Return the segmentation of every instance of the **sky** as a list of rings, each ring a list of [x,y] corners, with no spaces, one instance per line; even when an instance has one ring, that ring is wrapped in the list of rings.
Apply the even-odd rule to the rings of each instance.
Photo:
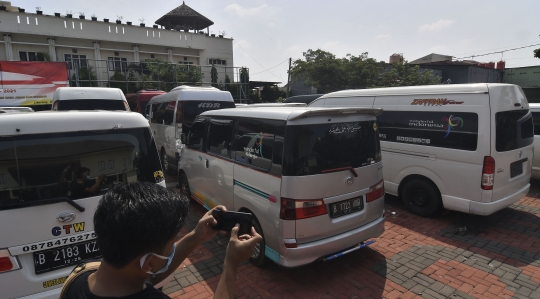
[[[348,53],[356,56],[366,52],[374,59],[387,62],[393,53],[402,53],[405,59],[411,61],[431,53],[450,55],[458,59],[472,59],[465,56],[478,55],[536,44],[536,46],[473,58],[482,62],[506,60],[506,67],[540,65],[540,59],[533,58],[533,50],[540,47],[540,0],[488,1],[478,0],[432,1],[400,0],[356,1],[342,0],[325,1],[317,0],[187,0],[185,4],[215,22],[209,30],[217,35],[225,31],[225,37],[233,38],[234,66],[239,67],[244,66],[250,68],[250,80],[280,82],[286,84],[289,58],[300,59],[308,49],[329,51],[338,57],[345,57]],[[183,1],[101,0],[84,1],[78,0],[16,0],[11,3],[33,13],[38,5],[47,14],[71,12],[75,15],[83,11],[87,17],[95,14],[99,19],[108,18],[113,20],[118,16],[122,16],[123,20],[137,23],[144,17],[147,27],[160,17],[181,4]]]

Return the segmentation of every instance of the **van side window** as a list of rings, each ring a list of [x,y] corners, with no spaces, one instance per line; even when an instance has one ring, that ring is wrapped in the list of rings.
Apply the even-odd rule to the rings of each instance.
[[[238,162],[243,163],[266,170],[269,170],[272,164],[272,157],[274,145],[274,128],[272,124],[265,123],[264,121],[251,119],[242,119],[238,121],[238,126],[235,143],[235,160]]]
[[[165,102],[157,104],[159,105],[155,113],[154,114],[154,122],[158,124],[169,125],[173,124],[174,116],[174,112],[176,104],[176,101],[172,101],[170,102]]]
[[[191,128],[190,133],[189,131],[187,146],[192,149],[198,150],[202,150],[203,138],[206,134],[206,123],[203,121],[198,121],[200,122],[195,122]]]
[[[158,103],[153,103],[151,106],[152,115],[151,116],[151,123],[157,123],[156,114],[158,108],[160,104]]]
[[[540,112],[532,112],[534,127],[534,135],[540,135]]]
[[[464,112],[438,112],[416,111],[383,111],[385,112],[377,117],[379,128],[379,137],[381,141],[385,141],[428,146],[472,151],[476,151],[478,140],[478,116],[476,113]]]
[[[183,122],[183,104],[182,102],[178,102],[177,104],[176,117],[175,115],[176,120],[176,124],[182,124]]]
[[[233,126],[234,122],[232,120],[218,119],[212,119],[209,123],[209,129],[207,141],[207,152],[210,153],[230,158],[230,154],[232,141]]]

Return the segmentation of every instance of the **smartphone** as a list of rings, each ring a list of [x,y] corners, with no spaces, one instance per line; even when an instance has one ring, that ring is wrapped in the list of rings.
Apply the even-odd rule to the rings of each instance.
[[[238,237],[244,234],[251,234],[252,226],[252,221],[253,217],[251,213],[247,213],[230,211],[225,212],[221,210],[212,210],[212,216],[217,220],[217,224],[213,228],[213,229],[226,231],[230,232],[234,226],[238,223],[240,225],[238,233]]]

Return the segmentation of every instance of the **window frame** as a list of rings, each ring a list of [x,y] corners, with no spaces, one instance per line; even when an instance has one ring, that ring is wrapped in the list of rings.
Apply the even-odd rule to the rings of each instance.
[[[279,120],[273,120],[265,119],[263,120],[246,117],[236,117],[235,120],[235,125],[236,129],[233,135],[234,137],[232,145],[232,150],[234,153],[234,157],[231,157],[235,163],[243,166],[251,168],[255,170],[275,175],[272,170],[273,170],[274,160],[274,154],[276,138],[276,132],[279,131],[277,127]],[[236,148],[238,141],[238,135],[240,128],[240,121],[254,121],[261,122],[266,121],[267,123],[265,125],[271,126],[273,132],[271,133],[273,137],[272,140],[272,156],[268,159],[270,163],[269,162],[269,167],[265,168],[261,167],[238,160],[236,153],[237,152]],[[284,148],[282,145],[282,150]],[[281,160],[281,165],[283,162]]]
[[[128,71],[127,58],[116,56],[112,57],[108,57],[107,62],[107,67],[108,71],[115,71],[124,72]]]
[[[222,158],[229,160],[234,160],[233,154],[233,150],[235,143],[235,138],[237,131],[237,121],[233,118],[224,118],[212,117],[207,120],[206,127],[206,133],[204,145],[204,152],[210,155]],[[211,133],[212,121],[229,122],[231,127],[231,134],[229,137],[230,147],[228,150],[228,155],[225,155],[211,151],[209,142]]]

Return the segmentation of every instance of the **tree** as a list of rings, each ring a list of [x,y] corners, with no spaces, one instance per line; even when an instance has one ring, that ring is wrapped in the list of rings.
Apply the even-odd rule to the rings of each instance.
[[[325,93],[347,89],[358,89],[378,87],[435,84],[439,82],[438,78],[432,76],[430,72],[419,72],[417,67],[412,67],[406,62],[402,64],[389,65],[384,62],[378,62],[374,59],[368,57],[368,53],[365,52],[358,56],[348,54],[343,58],[337,58],[331,53],[320,49],[314,50],[310,49],[303,54],[304,58],[295,60],[290,72],[295,81],[303,80],[306,85],[313,86]]]
[[[217,87],[218,77],[217,69],[216,69],[215,65],[212,64],[211,73],[211,84],[213,87]]]
[[[262,102],[268,103],[272,103],[277,102],[277,101],[280,97],[282,98],[286,97],[285,92],[280,91],[278,87],[276,86],[265,86],[260,92],[260,94]]]
[[[127,92],[125,80],[126,82],[126,80],[125,76],[119,71],[121,70],[116,69],[114,72],[113,76],[110,77],[108,87],[114,88],[118,88],[122,90],[125,95]]]
[[[540,58],[540,48],[538,49],[537,49],[533,51],[535,59],[536,58]]]
[[[74,73],[72,74],[71,79],[70,86],[89,87],[96,87],[98,86],[97,77],[94,71],[92,66],[88,65],[87,67],[83,67],[79,68],[76,74]]]

